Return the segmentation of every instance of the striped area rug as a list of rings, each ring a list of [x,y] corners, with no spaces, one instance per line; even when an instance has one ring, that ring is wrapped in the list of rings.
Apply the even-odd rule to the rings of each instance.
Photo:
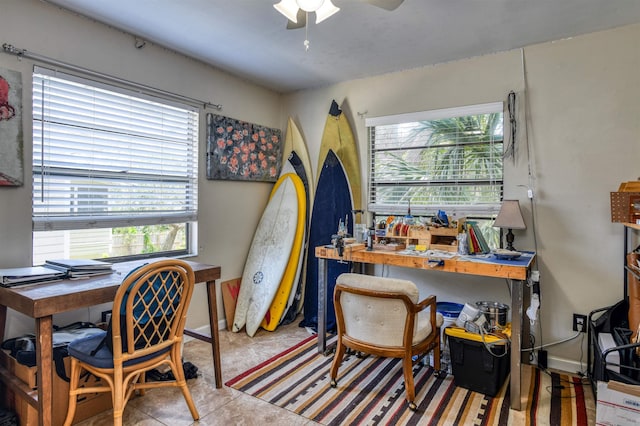
[[[313,335],[308,339],[231,380],[226,385],[325,425],[558,425],[592,425],[594,419],[588,418],[584,392],[592,392],[588,384],[583,385],[579,378],[555,373],[549,375],[529,366],[523,368],[523,389],[528,389],[527,408],[521,412],[510,410],[509,390],[507,382],[495,397],[489,397],[454,385],[452,375],[442,379],[435,377],[432,368],[421,364],[414,366],[417,412],[410,411],[405,399],[401,360],[369,356],[364,358],[347,356],[338,372],[338,388],[330,388],[329,370],[333,357],[317,354],[316,339]]]

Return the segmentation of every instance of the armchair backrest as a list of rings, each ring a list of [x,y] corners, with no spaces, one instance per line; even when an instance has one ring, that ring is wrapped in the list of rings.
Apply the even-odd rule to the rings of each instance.
[[[416,321],[415,306],[418,302],[419,292],[415,284],[407,280],[346,273],[338,276],[334,293],[334,301],[339,333],[346,335],[351,338],[377,346],[394,347],[403,347],[405,336],[413,337],[414,325]]]
[[[115,365],[121,359],[123,363],[129,359],[167,351],[173,345],[181,343],[186,322],[187,309],[192,295],[195,280],[193,271],[187,262],[176,259],[168,259],[145,265],[131,272],[123,281],[114,299],[111,329],[111,342]]]

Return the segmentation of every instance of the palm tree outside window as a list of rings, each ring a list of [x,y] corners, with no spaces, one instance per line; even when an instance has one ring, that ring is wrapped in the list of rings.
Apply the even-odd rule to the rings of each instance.
[[[369,137],[369,178],[368,209],[378,219],[391,215],[405,215],[410,205],[412,215],[430,218],[442,209],[451,217],[470,217],[480,219],[480,225],[492,248],[499,245],[499,234],[491,225],[491,218],[499,211],[503,190],[503,103],[495,103],[366,119]]]

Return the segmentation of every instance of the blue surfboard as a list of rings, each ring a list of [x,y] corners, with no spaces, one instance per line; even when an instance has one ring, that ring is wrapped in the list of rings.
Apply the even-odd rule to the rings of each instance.
[[[353,235],[352,222],[352,214],[353,204],[348,180],[342,163],[331,148],[327,153],[319,176],[313,205],[309,235],[309,254],[307,258],[306,279],[304,297],[304,318],[300,325],[317,331],[318,321],[318,262],[314,254],[315,247],[330,244],[332,235],[337,233],[339,221],[348,218],[348,233]],[[326,309],[327,317],[326,330],[332,332],[336,330],[335,312],[332,297],[337,277],[342,273],[350,271],[350,263],[328,262]]]

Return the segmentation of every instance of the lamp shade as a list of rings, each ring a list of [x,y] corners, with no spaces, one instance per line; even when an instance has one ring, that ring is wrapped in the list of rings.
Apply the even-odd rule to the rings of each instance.
[[[512,229],[526,229],[526,227],[520,208],[518,200],[503,200],[502,205],[493,225],[494,227]]]
[[[306,13],[315,12],[316,16],[316,25],[338,12],[341,9],[332,4],[332,0],[282,0],[274,5],[274,8],[286,17],[290,21],[294,23],[298,23],[298,16],[299,12]],[[289,28],[299,28],[295,26]]]
[[[297,13],[299,8],[296,0],[282,0],[278,3],[273,6],[277,10],[291,21],[297,24]]]
[[[308,12],[314,12],[318,10],[322,5],[324,2],[324,0],[296,0],[298,5],[303,11]]]
[[[321,6],[320,8],[316,10],[316,24],[318,24],[331,16],[339,11],[341,9],[332,4],[331,0],[326,0]]]

